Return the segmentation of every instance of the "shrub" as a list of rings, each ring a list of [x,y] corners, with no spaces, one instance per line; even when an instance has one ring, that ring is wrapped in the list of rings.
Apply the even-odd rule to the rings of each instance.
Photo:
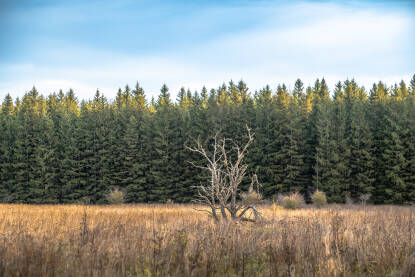
[[[297,209],[301,208],[304,204],[304,200],[303,196],[299,193],[298,192],[294,192],[289,195],[284,197],[282,201],[283,207],[286,209]]]
[[[312,194],[311,198],[314,205],[319,208],[327,204],[327,201],[325,193],[321,191],[317,190]]]
[[[248,205],[254,205],[259,204],[263,202],[262,197],[262,195],[258,192],[254,190],[250,189],[248,192],[244,193],[241,194],[241,197],[244,203]]]
[[[118,189],[120,188],[115,188],[111,190],[110,190],[107,195],[106,197],[107,201],[111,204],[120,204],[124,203],[124,192]]]
[[[244,192],[240,194],[241,196],[242,202],[246,205],[255,205],[259,204],[264,203],[262,195],[259,191],[260,185],[256,174],[254,174],[251,178],[251,183],[248,192]],[[253,189],[255,185],[256,189]]]

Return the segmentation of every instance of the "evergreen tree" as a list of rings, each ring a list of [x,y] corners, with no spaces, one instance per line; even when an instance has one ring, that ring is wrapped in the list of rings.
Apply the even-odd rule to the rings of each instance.
[[[278,191],[273,180],[273,175],[270,166],[271,157],[274,150],[273,151],[272,143],[274,139],[273,132],[273,123],[276,117],[275,109],[273,108],[272,99],[272,93],[270,87],[266,85],[266,87],[255,93],[256,120],[255,125],[255,143],[251,152],[252,160],[255,165],[255,171],[258,175],[259,181],[263,186],[264,197],[270,197]]]
[[[331,99],[326,81],[317,79],[313,86],[305,88],[301,80],[297,79],[291,93],[285,85],[278,86],[274,95],[268,85],[251,96],[248,87],[242,80],[237,83],[231,81],[209,91],[204,86],[199,93],[182,88],[177,95],[177,102],[172,102],[167,86],[163,86],[156,102],[153,97],[147,104],[144,91],[138,83],[132,91],[128,85],[119,90],[113,102],[108,101],[98,90],[92,100],[79,103],[72,88],[66,94],[61,90],[45,98],[34,88],[13,103],[11,95],[6,95],[1,105],[0,120],[0,201],[23,203],[72,203],[79,202],[106,203],[106,193],[115,186],[126,192],[126,202],[189,202],[194,196],[193,186],[206,181],[200,169],[189,166],[189,161],[198,161],[199,157],[184,147],[193,143],[193,138],[200,138],[205,145],[209,145],[211,136],[218,132],[220,136],[231,138],[237,143],[245,139],[247,126],[255,132],[255,140],[245,160],[258,176],[265,198],[277,194],[300,190],[310,202],[310,196],[317,188],[325,191],[330,202],[343,202],[346,194],[357,199],[361,194],[372,193],[374,203],[409,204],[415,202],[415,118],[414,75],[408,87],[403,81],[390,87],[381,82],[373,85],[368,98],[366,91],[353,80],[337,83]],[[241,189],[248,189],[249,178],[242,181]]]
[[[151,177],[149,185],[148,198],[150,202],[166,202],[173,193],[173,185],[170,176],[175,169],[174,164],[172,164],[171,148],[172,138],[172,118],[173,106],[170,100],[170,95],[167,86],[163,84],[156,106],[156,114],[155,112],[151,128],[152,132],[152,141],[153,147],[152,151],[150,173]]]
[[[1,107],[2,109],[2,113],[5,115],[14,115],[14,107],[12,98],[9,93],[5,97]]]
[[[294,141],[290,138],[291,130],[289,129],[288,106],[290,101],[290,97],[285,85],[283,85],[278,87],[276,96],[274,97],[273,106],[275,114],[275,118],[273,121],[273,139],[271,142],[271,146],[272,150],[269,154],[268,164],[272,175],[272,180],[275,190],[273,193],[277,192],[282,193],[290,192],[293,188],[294,181],[297,174],[295,168],[289,166],[294,153],[292,153]]]
[[[147,152],[147,146],[148,144],[144,137],[143,132],[145,127],[143,123],[138,121],[134,116],[131,116],[127,125],[125,135],[123,138],[123,144],[126,151],[122,153],[125,161],[123,165],[126,172],[123,182],[127,192],[126,197],[126,202],[147,202],[147,174],[149,166],[148,167]]]
[[[333,165],[331,161],[333,153],[333,148],[335,147],[333,138],[331,136],[332,123],[330,119],[331,112],[328,100],[322,99],[319,96],[313,105],[313,120],[316,120],[313,124],[315,133],[314,136],[315,142],[314,159],[315,161],[313,167],[314,171],[313,180],[313,189],[328,191],[328,200],[331,201],[331,197],[337,192],[332,190],[337,188],[333,186],[331,177],[338,172],[333,172]]]
[[[133,98],[136,106],[138,110],[142,110],[146,105],[146,101],[144,89],[141,87],[140,86],[138,82],[137,81],[135,88],[132,92]]]
[[[350,118],[350,131],[348,141],[350,157],[349,161],[350,175],[349,187],[348,191],[351,197],[357,199],[360,195],[365,194],[372,193],[373,189],[374,175],[374,160],[372,154],[373,150],[372,136],[369,123],[367,119],[367,107],[368,103],[357,100],[353,100],[352,104]]]
[[[329,177],[325,186],[328,189],[324,189],[328,195],[328,200],[332,202],[343,202],[350,185],[350,166],[349,164],[350,150],[347,143],[347,135],[350,131],[350,125],[348,121],[350,111],[350,107],[347,100],[350,93],[347,84],[346,87],[346,91],[344,94],[342,84],[338,83],[334,91],[334,97],[332,105],[331,103],[332,110],[330,115],[331,119],[330,143],[330,155],[328,159],[330,164],[330,168]]]
[[[304,158],[303,154],[304,148],[304,139],[302,131],[304,126],[305,118],[299,106],[299,99],[301,99],[301,94],[295,94],[288,106],[287,137],[287,148],[286,152],[288,159],[285,178],[283,183],[289,192],[297,191],[305,193],[306,178],[304,174],[305,169],[304,164]]]
[[[415,112],[414,114],[415,106],[415,95],[411,95],[410,97],[406,98],[404,105],[404,112],[402,116],[404,117],[403,124],[403,132],[402,140],[404,152],[404,157],[406,161],[403,171],[402,176],[406,186],[406,190],[403,201],[406,204],[413,204],[415,201]]]
[[[399,123],[399,119],[398,110],[391,109],[392,104],[399,105],[393,99],[391,105],[387,107],[383,118],[384,122],[382,132],[382,136],[383,138],[380,144],[379,155],[380,153],[379,162],[379,172],[377,179],[375,194],[375,201],[382,203],[389,203],[402,204],[404,201],[404,197],[406,186],[403,177],[404,176],[403,171],[406,165],[406,161],[404,156],[403,145],[401,138],[401,127]]]
[[[303,81],[302,83],[301,79],[297,79],[295,83],[293,93],[293,97],[299,101],[303,101],[305,99],[303,99],[305,95],[304,94],[304,90]]]
[[[414,74],[410,82],[410,93],[413,95],[415,95],[415,74]]]

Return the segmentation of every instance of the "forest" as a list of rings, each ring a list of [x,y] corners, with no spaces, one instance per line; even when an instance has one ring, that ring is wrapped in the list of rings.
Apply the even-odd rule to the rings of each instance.
[[[174,102],[167,86],[163,85],[157,99],[147,99],[143,88],[138,84],[119,89],[114,100],[109,100],[97,90],[94,99],[79,101],[73,89],[43,96],[34,87],[20,99],[7,94],[1,104],[0,127],[0,201],[6,203],[84,203],[105,204],[107,192],[116,187],[124,192],[126,203],[188,203],[195,197],[195,186],[206,181],[207,175],[189,162],[198,162],[201,158],[187,149],[198,137],[206,146],[215,134],[241,142],[245,142],[247,125],[256,135],[246,159],[251,174],[257,174],[263,196],[270,200],[274,195],[298,191],[309,201],[312,193],[317,189],[325,192],[330,203],[343,203],[347,197],[358,199],[361,194],[371,194],[371,202],[375,204],[412,204],[415,200],[415,74],[408,85],[404,81],[391,86],[379,81],[368,90],[351,79],[338,83],[331,92],[324,78],[307,87],[298,78],[292,91],[282,84],[273,89],[268,85],[257,91],[250,91],[242,80],[236,83],[232,81],[210,91],[204,87],[199,91],[180,89]],[[244,180],[242,188],[248,188],[249,180]]]

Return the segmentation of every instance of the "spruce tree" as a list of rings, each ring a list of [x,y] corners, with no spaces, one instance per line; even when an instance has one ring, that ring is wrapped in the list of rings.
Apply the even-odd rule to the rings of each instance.
[[[299,99],[301,99],[301,95],[295,95],[288,105],[287,138],[287,153],[288,161],[286,169],[286,174],[283,183],[289,192],[298,191],[304,194],[306,181],[304,174],[305,169],[303,152],[304,150],[304,138],[302,132],[305,118],[299,105]]]
[[[283,86],[278,86],[276,95],[273,102],[274,103],[273,107],[276,116],[273,122],[273,139],[270,145],[272,149],[269,155],[269,159],[268,159],[271,175],[272,173],[272,182],[275,187],[274,195],[277,192],[282,193],[291,192],[296,173],[294,168],[290,167],[288,171],[288,167],[293,156],[289,155],[294,153],[290,151],[293,150],[292,145],[293,141],[290,137],[291,131],[289,128],[288,107],[290,101],[290,97],[284,84]]]
[[[343,202],[347,193],[356,199],[362,194],[372,193],[374,203],[410,204],[414,202],[415,178],[415,156],[414,77],[407,88],[404,81],[389,88],[382,82],[373,85],[368,100],[365,90],[353,80],[337,83],[331,100],[325,79],[316,80],[313,87],[305,88],[300,79],[296,81],[293,91],[289,92],[285,85],[279,85],[275,95],[268,86],[251,96],[245,82],[224,84],[209,91],[204,86],[200,93],[181,89],[175,104],[171,101],[167,86],[163,85],[158,100],[146,101],[144,91],[138,84],[131,90],[128,85],[118,93],[113,102],[109,101],[98,91],[92,100],[79,103],[72,88],[66,94],[61,90],[44,98],[35,87],[14,103],[10,95],[6,95],[1,106],[0,119],[0,201],[24,203],[72,203],[89,200],[93,203],[106,203],[106,193],[115,186],[126,192],[126,202],[187,202],[194,198],[193,186],[205,181],[199,169],[189,166],[188,162],[201,158],[184,149],[198,136],[205,145],[209,145],[209,138],[216,132],[237,142],[244,139],[246,125],[255,132],[255,140],[246,161],[258,176],[265,197],[269,198],[275,194],[296,191],[304,193],[307,199],[318,188],[325,191],[330,202]],[[246,189],[250,183],[248,179],[242,182],[241,188]]]
[[[122,152],[124,161],[123,165],[126,172],[124,176],[124,180],[122,180],[126,189],[126,202],[147,202],[147,180],[146,176],[148,169],[148,160],[146,160],[147,144],[143,135],[144,128],[143,123],[138,121],[134,116],[131,116],[127,125],[125,134],[123,138],[123,143],[124,151]]]
[[[313,123],[315,135],[313,134],[315,140],[314,161],[313,168],[314,172],[313,177],[313,190],[324,190],[327,194],[328,201],[332,201],[332,197],[336,195],[335,186],[332,186],[332,176],[337,173],[333,171],[333,165],[331,161],[335,142],[331,136],[332,124],[330,119],[331,113],[330,107],[328,100],[322,99],[318,97],[313,105]],[[312,191],[308,191],[310,194]]]
[[[410,93],[413,95],[415,95],[415,74],[414,74],[410,82]]]
[[[171,125],[173,105],[170,100],[170,95],[167,86],[164,84],[161,89],[156,106],[156,112],[151,126],[152,134],[151,164],[150,171],[151,179],[148,194],[148,198],[150,202],[164,202],[168,200],[173,191],[173,185],[169,175],[174,171],[174,166],[171,162],[171,149],[172,129]]]
[[[403,135],[402,140],[404,151],[404,157],[406,161],[403,171],[403,178],[405,183],[406,189],[403,202],[406,204],[415,204],[415,112],[414,114],[415,106],[415,95],[411,95],[405,100],[404,107],[405,107],[403,115],[404,119],[403,124]]]
[[[368,103],[355,99],[352,103],[350,114],[350,132],[348,138],[348,142],[350,154],[349,165],[351,170],[350,175],[349,187],[348,191],[353,199],[358,199],[363,194],[372,193],[374,188],[374,165],[372,136],[367,116],[367,111]]]
[[[255,109],[256,113],[255,132],[255,143],[251,153],[253,162],[255,165],[255,172],[257,173],[259,180],[263,187],[263,192],[265,197],[271,197],[277,190],[272,179],[272,173],[270,169],[269,164],[271,153],[271,143],[273,140],[273,122],[275,118],[275,109],[273,109],[272,98],[272,93],[270,87],[266,85],[266,87],[255,93]]]
[[[12,97],[8,93],[5,97],[3,102],[1,106],[2,112],[2,114],[7,115],[14,115],[14,107]]]

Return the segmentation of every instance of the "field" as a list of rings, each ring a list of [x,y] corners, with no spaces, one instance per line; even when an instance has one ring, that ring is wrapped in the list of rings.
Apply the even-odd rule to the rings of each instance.
[[[294,211],[285,210],[277,206],[265,206],[260,208],[267,222],[259,224],[248,223],[216,224],[204,214],[194,210],[191,205],[165,205],[82,206],[72,205],[44,206],[12,205],[0,205],[0,276],[409,276],[415,276],[415,210],[410,207],[384,206],[371,206],[364,210],[359,206],[329,206],[323,209],[308,208]]]

